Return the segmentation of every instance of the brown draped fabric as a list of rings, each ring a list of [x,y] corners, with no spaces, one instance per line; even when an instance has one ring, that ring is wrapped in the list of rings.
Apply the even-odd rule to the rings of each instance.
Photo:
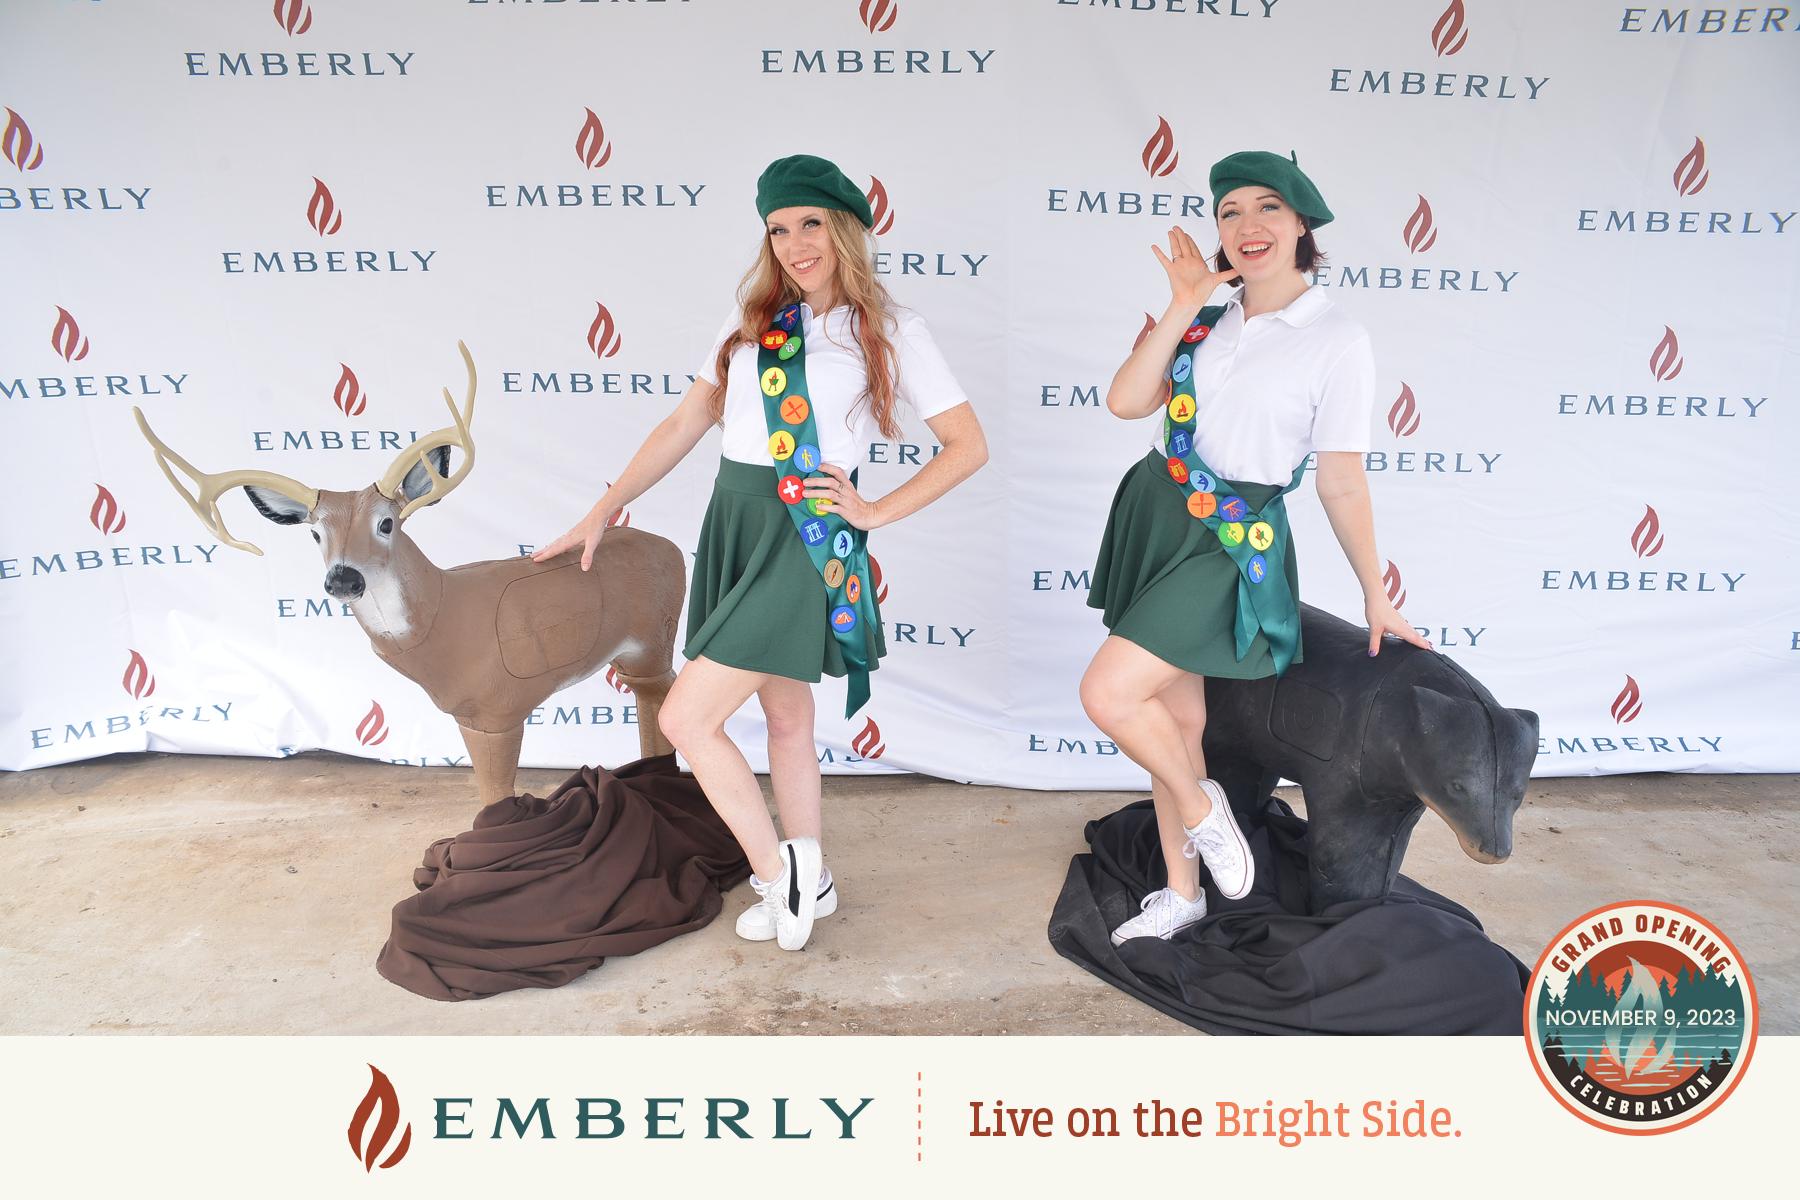
[[[391,982],[430,999],[476,999],[519,987],[558,987],[598,966],[609,956],[637,952],[708,924],[721,910],[721,894],[750,873],[742,852],[691,776],[677,771],[672,754],[635,761],[614,772],[584,766],[547,797],[515,796],[490,804],[477,814],[473,830],[431,844],[413,878],[419,892],[395,904],[390,939],[381,951],[376,968]]]

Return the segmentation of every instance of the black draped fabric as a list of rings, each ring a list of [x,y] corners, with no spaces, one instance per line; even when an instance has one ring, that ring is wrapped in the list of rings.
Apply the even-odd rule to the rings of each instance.
[[[1194,1027],[1216,1034],[1520,1034],[1527,969],[1513,954],[1489,940],[1471,911],[1401,875],[1386,898],[1345,902],[1308,915],[1307,823],[1275,797],[1259,815],[1238,818],[1257,860],[1252,893],[1235,902],[1207,889],[1208,918],[1167,940],[1143,938],[1112,946],[1109,931],[1137,913],[1142,896],[1166,883],[1151,801],[1139,801],[1086,826],[1091,853],[1074,857],[1048,927],[1055,951],[1136,998]]]
[[[478,812],[472,830],[431,844],[413,878],[419,892],[395,905],[391,935],[376,964],[385,979],[423,996],[447,1001],[480,998],[519,987],[557,987],[600,965],[607,956],[634,953],[709,924],[722,908],[721,893],[747,877],[750,870],[737,844],[691,775],[678,772],[673,754],[634,761],[612,772],[584,766],[546,798],[523,795],[497,801]]]

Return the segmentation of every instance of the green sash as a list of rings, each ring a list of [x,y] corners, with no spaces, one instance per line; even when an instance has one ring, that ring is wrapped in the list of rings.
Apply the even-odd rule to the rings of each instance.
[[[816,421],[806,385],[800,306],[797,302],[778,311],[760,342],[758,366],[777,496],[786,506],[804,546],[827,589],[828,622],[848,669],[846,719],[863,706],[870,697],[867,620],[873,619],[873,606],[866,593],[870,576],[865,531],[855,528],[834,512],[826,499],[803,499],[806,478],[818,472],[822,462]]]
[[[1201,460],[1195,448],[1196,403],[1193,379],[1194,357],[1226,306],[1209,306],[1201,310],[1178,346],[1168,368],[1169,398],[1165,407],[1164,431],[1168,477],[1186,495],[1188,511],[1216,536],[1239,570],[1234,641],[1238,660],[1245,658],[1259,628],[1269,643],[1278,677],[1289,668],[1299,647],[1300,625],[1296,601],[1285,571],[1285,552],[1290,535],[1284,499],[1304,478],[1304,463],[1296,469],[1290,482],[1258,513],[1250,511],[1243,498],[1219,490],[1224,481]]]

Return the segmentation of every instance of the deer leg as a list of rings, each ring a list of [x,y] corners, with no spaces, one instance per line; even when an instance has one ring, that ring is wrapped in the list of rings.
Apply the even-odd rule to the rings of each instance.
[[[646,758],[674,753],[673,748],[661,731],[659,723],[660,709],[675,679],[673,669],[657,675],[643,676],[630,675],[620,668],[617,675],[619,681],[629,687],[637,700],[637,715],[641,755]]]
[[[522,743],[523,723],[508,732],[492,733],[458,726],[471,759],[478,786],[480,805],[484,806],[515,794],[515,777]]]

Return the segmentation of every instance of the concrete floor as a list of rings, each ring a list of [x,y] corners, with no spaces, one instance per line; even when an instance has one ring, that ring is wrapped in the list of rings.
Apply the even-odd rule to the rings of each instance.
[[[724,916],[702,931],[604,966],[557,992],[523,991],[459,1005],[421,999],[382,980],[372,966],[425,845],[469,825],[474,787],[466,771],[385,766],[323,753],[277,761],[135,754],[0,778],[0,1033],[349,1033],[1189,1033],[1190,1029],[1124,996],[1053,954],[1044,931],[1083,823],[1136,797],[1118,793],[1049,793],[967,787],[924,778],[826,779],[827,852],[846,899],[801,955],[737,940],[731,922],[753,897],[746,884],[727,896]],[[1412,841],[1407,873],[1471,907],[1496,939],[1530,963],[1564,923],[1605,902],[1642,897],[1669,899],[1712,919],[1737,943],[1758,985],[1764,1033],[1800,1032],[1800,955],[1791,936],[1800,893],[1800,777],[1659,775],[1536,781],[1518,817],[1514,860],[1493,868],[1464,859],[1447,828],[1428,813]],[[521,788],[544,795],[566,772],[521,771]]]

